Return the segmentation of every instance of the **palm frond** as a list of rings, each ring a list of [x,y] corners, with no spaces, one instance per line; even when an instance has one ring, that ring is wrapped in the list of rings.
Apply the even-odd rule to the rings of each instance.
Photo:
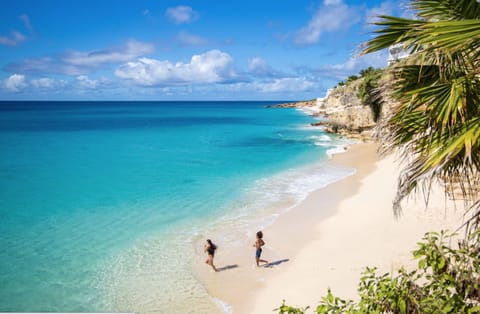
[[[417,15],[423,18],[428,19],[454,20],[475,19],[480,18],[480,4],[475,1],[469,0],[417,0],[412,2],[412,7],[418,11]]]
[[[383,15],[379,15],[380,21],[373,24],[381,27],[374,32],[379,35],[364,44],[365,47],[361,53],[366,54],[384,49],[399,43],[404,43],[414,49],[413,44],[416,36],[412,30],[418,29],[427,22],[424,21],[414,20]]]
[[[480,39],[480,20],[463,20],[459,21],[449,21],[427,22],[420,26],[415,32],[416,37],[414,41],[417,44],[426,46],[430,49],[454,49],[458,48],[463,49],[462,47],[469,47],[470,44],[478,44],[478,40]]]

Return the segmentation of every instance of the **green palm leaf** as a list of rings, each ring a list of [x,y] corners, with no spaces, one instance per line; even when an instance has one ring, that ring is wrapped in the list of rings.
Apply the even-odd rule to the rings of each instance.
[[[377,24],[376,37],[365,43],[362,53],[369,53],[387,48],[397,43],[412,53],[409,57],[396,63],[389,67],[393,81],[391,85],[391,95],[397,100],[397,104],[384,124],[382,133],[384,149],[388,151],[401,147],[406,165],[400,177],[396,202],[397,210],[402,199],[421,185],[428,190],[433,180],[441,179],[448,182],[457,181],[461,177],[466,185],[475,184],[473,178],[478,178],[480,173],[480,4],[472,0],[414,0],[411,5],[417,12],[418,19],[408,19],[381,15]],[[464,190],[464,196],[468,199],[473,196]]]

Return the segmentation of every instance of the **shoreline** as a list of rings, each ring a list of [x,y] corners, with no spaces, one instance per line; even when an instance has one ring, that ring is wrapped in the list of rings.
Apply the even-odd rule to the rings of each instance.
[[[461,210],[452,213],[441,205],[451,202],[443,199],[436,188],[431,198],[429,209],[425,211],[421,204],[421,196],[404,204],[404,214],[398,221],[393,217],[392,204],[398,170],[393,156],[379,157],[374,143],[349,144],[347,152],[334,155],[327,163],[331,165],[357,169],[354,174],[312,192],[302,201],[287,212],[279,215],[273,224],[263,229],[266,244],[262,257],[271,263],[270,267],[255,267],[252,244],[256,230],[248,230],[248,238],[236,252],[220,251],[215,260],[216,267],[225,270],[215,274],[206,269],[205,265],[194,265],[194,273],[212,298],[225,302],[233,313],[262,313],[269,312],[281,305],[283,298],[288,305],[314,307],[331,286],[332,292],[340,297],[355,299],[357,284],[362,270],[367,266],[378,266],[380,271],[391,272],[401,264],[412,265],[410,253],[425,232],[458,226],[461,220]]]
[[[329,184],[310,193],[301,201],[286,212],[279,210],[275,221],[263,229],[265,236],[266,245],[263,251],[262,257],[275,264],[272,268],[254,267],[254,251],[251,247],[255,239],[256,225],[248,230],[245,241],[236,246],[236,250],[232,250],[221,245],[218,253],[215,258],[216,267],[221,269],[226,267],[228,271],[224,271],[214,274],[205,264],[193,262],[193,274],[202,284],[213,299],[220,300],[233,309],[233,313],[249,313],[253,303],[252,297],[254,292],[262,288],[263,283],[283,270],[302,247],[297,244],[307,242],[311,236],[311,232],[318,220],[323,220],[334,213],[333,206],[352,191],[352,186],[358,182],[349,180],[350,188],[343,190],[336,186],[353,177],[360,177],[373,170],[373,164],[367,163],[362,167],[355,162],[356,156],[375,152],[375,144],[369,143],[349,144],[346,152],[333,154],[331,158],[324,163],[329,166],[351,169],[355,169],[355,173]],[[320,208],[316,208],[310,204],[316,201],[318,197],[326,199]],[[201,251],[202,242],[195,245],[197,253]],[[286,229],[291,236],[286,239],[283,235]],[[322,196],[336,195],[332,198]],[[280,299],[276,307],[282,303]]]

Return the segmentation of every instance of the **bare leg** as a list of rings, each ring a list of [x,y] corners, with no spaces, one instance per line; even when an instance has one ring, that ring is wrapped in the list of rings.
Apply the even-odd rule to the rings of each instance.
[[[213,257],[211,256],[209,256],[206,262],[208,264],[212,267],[215,272],[217,272],[217,270],[214,264],[213,263]]]
[[[256,264],[258,268],[260,266],[259,263],[262,262],[266,264],[268,264],[268,261],[261,259],[257,257],[256,260]]]
[[[213,260],[211,265],[214,271],[217,272],[218,271],[213,263]]]

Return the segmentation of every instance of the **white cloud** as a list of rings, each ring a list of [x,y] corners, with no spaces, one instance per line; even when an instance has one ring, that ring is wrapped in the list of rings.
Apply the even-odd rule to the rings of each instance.
[[[91,79],[87,76],[85,75],[81,75],[76,77],[76,81],[79,87],[86,89],[97,89],[100,87],[104,87],[108,82],[109,81],[105,78],[95,79]]]
[[[375,68],[384,68],[387,64],[388,54],[385,50],[369,54],[351,58],[346,62],[342,64],[331,65],[325,66],[319,69],[318,72],[325,76],[336,79],[341,80],[345,78],[350,75],[358,74],[360,70],[365,69],[371,66]]]
[[[176,23],[180,24],[185,23],[190,23],[198,19],[199,16],[197,12],[194,11],[191,7],[187,6],[176,6],[178,7],[168,8],[166,12],[166,15]]]
[[[338,5],[342,3],[342,0],[325,0],[324,3],[324,5],[328,6],[329,5]]]
[[[349,6],[338,0],[326,0],[323,6],[320,7],[307,25],[298,31],[295,40],[296,44],[314,44],[318,42],[322,33],[336,31],[346,29],[360,20],[360,17],[357,13],[355,8]]]
[[[380,15],[393,15],[394,12],[398,5],[398,4],[393,2],[389,0],[383,2],[377,7],[372,8],[367,10],[366,13],[366,19],[367,23],[371,24],[377,21],[377,16]]]
[[[28,16],[27,14],[23,14],[19,16],[19,18],[23,23],[25,27],[28,31],[33,32],[33,29]]]
[[[192,83],[216,83],[227,82],[238,77],[233,68],[233,59],[229,54],[218,50],[212,50],[202,54],[192,56],[189,63],[163,61],[147,58],[141,58],[136,61],[129,62],[120,66],[116,69],[115,74],[120,78],[134,81],[137,84],[147,86],[166,85]]]
[[[129,40],[125,46],[118,49],[114,49],[89,52],[72,52],[64,57],[63,60],[66,64],[70,64],[76,66],[80,66],[95,67],[102,64],[125,62],[133,59],[139,56],[151,53],[154,49],[152,44],[140,42],[133,40]]]
[[[57,80],[49,78],[41,78],[39,79],[34,79],[30,81],[31,85],[36,88],[39,89],[46,89],[50,90],[55,89],[62,88],[68,85],[67,81],[63,80]]]
[[[20,32],[16,30],[11,30],[10,35],[0,36],[0,44],[2,45],[14,47],[23,42],[28,38],[25,35]],[[19,16],[19,18],[23,23],[25,28],[32,33],[33,31],[29,18],[26,14],[23,14]]]
[[[17,31],[12,31],[10,35],[11,36],[0,36],[0,44],[8,46],[16,46],[20,43],[26,40],[26,37],[21,33]]]
[[[180,32],[177,37],[178,42],[183,45],[195,46],[202,45],[207,43],[207,40],[199,36],[194,35],[186,32]]]
[[[26,87],[27,87],[25,76],[20,74],[14,74],[7,78],[4,82],[4,87],[9,91],[13,92],[17,92]]]
[[[268,70],[268,66],[266,62],[263,58],[258,57],[254,57],[248,61],[248,67],[249,71],[254,72],[263,72],[267,70]]]
[[[255,76],[256,77],[265,77],[274,78],[272,77],[279,78],[287,76],[281,72],[274,69],[268,65],[266,61],[262,58],[258,57],[255,57],[248,60],[248,67],[249,73]]]
[[[129,61],[154,51],[154,47],[152,44],[133,40],[129,40],[125,45],[120,47],[109,49],[87,52],[71,51],[59,56],[51,57],[46,57],[27,59],[17,63],[13,63],[6,65],[4,70],[15,73],[51,74],[82,75],[87,74],[109,64],[121,63]]]
[[[284,78],[276,79],[271,82],[261,83],[256,83],[255,85],[256,89],[262,92],[268,93],[277,92],[299,92],[306,91],[312,89],[315,85],[315,83],[305,78],[297,77],[292,77],[288,78]]]

